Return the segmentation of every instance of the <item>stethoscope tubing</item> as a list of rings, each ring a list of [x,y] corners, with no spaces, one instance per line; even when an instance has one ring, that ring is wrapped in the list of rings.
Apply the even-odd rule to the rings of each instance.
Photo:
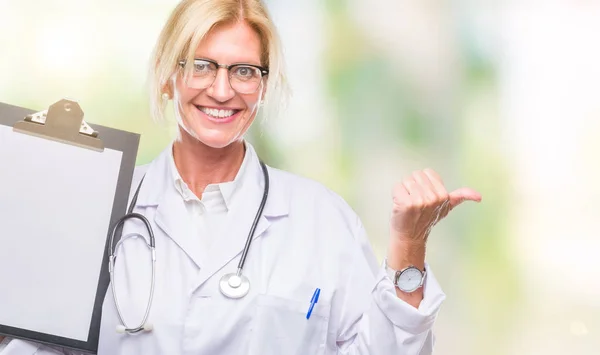
[[[269,175],[265,164],[261,162],[261,167],[263,172],[264,180],[264,185],[265,183],[262,199],[248,235],[238,266],[239,274],[241,274],[241,270],[243,270],[249,249],[256,229],[260,218],[261,217],[268,197],[270,181]]]
[[[143,176],[132,199],[126,214],[117,221],[112,229],[110,236],[109,252],[109,270],[112,294],[117,311],[122,326],[116,327],[126,333],[132,334],[148,329],[147,323],[153,299],[155,287],[156,263],[155,239],[152,227],[146,217],[139,213],[133,213],[144,178]],[[144,316],[139,326],[132,328],[127,327],[117,299],[116,288],[114,280],[114,266],[116,255],[116,248],[114,244],[115,233],[130,219],[138,219],[144,224],[148,233],[149,241],[145,243],[149,248],[151,252],[152,266],[151,285],[150,292]],[[236,274],[239,278],[242,276],[243,270],[252,240],[260,218],[263,212],[268,197],[270,180],[266,165],[261,161],[260,163],[264,178],[264,189],[262,199],[249,232],[238,266]],[[220,292],[227,297],[231,297],[228,293],[223,290],[220,285]],[[135,235],[144,237],[137,233],[133,233],[131,236]],[[120,233],[122,236],[122,229]]]

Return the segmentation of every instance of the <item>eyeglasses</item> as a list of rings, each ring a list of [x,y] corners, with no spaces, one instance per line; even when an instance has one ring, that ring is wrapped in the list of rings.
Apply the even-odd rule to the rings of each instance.
[[[260,86],[263,76],[267,76],[269,72],[268,68],[250,64],[235,64],[229,65],[219,64],[213,60],[205,59],[194,59],[193,66],[191,73],[185,77],[186,84],[191,88],[196,89],[205,89],[212,86],[217,74],[219,68],[224,68],[228,70],[229,83],[232,89],[241,94],[251,94],[257,91]],[[185,69],[186,61],[183,60],[178,64]]]

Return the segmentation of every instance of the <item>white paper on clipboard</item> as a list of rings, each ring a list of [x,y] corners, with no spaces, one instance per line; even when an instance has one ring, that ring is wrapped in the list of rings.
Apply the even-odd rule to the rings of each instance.
[[[108,148],[101,153],[35,137],[12,132],[9,126],[0,126],[0,161],[2,165],[2,176],[0,180],[0,215],[2,220],[0,258],[1,270],[11,270],[2,274],[2,288],[11,292],[0,292],[0,323],[6,325],[83,341],[87,339],[98,281],[88,275],[99,275],[121,160],[122,153]]]

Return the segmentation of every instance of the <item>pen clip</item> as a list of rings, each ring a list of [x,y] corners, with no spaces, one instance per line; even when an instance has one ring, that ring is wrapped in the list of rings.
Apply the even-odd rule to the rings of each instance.
[[[311,299],[310,304],[306,317],[307,321],[309,319],[312,313],[313,309],[315,305],[318,301],[320,293],[320,288],[316,288]]]

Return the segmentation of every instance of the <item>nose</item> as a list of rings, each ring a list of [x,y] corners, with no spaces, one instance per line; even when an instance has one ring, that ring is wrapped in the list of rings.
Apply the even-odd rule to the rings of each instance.
[[[227,69],[223,68],[219,68],[217,72],[213,83],[207,90],[207,94],[211,97],[217,101],[221,102],[225,102],[229,100],[235,96],[235,91],[231,87],[229,80],[229,74]]]

